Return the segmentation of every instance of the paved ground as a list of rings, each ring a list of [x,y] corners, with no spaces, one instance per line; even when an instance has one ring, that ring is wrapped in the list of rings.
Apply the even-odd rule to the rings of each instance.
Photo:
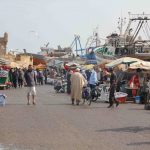
[[[143,105],[131,104],[122,104],[119,108],[111,109],[106,108],[108,104],[102,103],[92,103],[91,107],[84,105],[78,106],[74,106],[70,105],[70,101],[69,97],[65,94],[55,94],[51,86],[44,86],[37,88],[38,97],[36,106],[27,106],[25,94],[26,88],[14,90],[0,91],[0,93],[4,93],[8,96],[7,99],[7,105],[4,107],[0,107],[0,139],[1,149],[12,150],[150,150],[150,111],[143,110],[144,106]]]

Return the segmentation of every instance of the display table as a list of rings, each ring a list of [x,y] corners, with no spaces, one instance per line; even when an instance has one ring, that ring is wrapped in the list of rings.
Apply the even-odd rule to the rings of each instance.
[[[0,84],[0,90],[3,90],[7,88],[7,85],[3,84]]]
[[[109,93],[110,85],[108,84],[100,84],[99,87],[100,90],[101,88],[101,94],[99,98],[101,102],[102,101],[109,102]]]
[[[125,86],[126,91],[127,95],[128,93],[127,100],[132,101],[130,100],[134,100],[134,98],[132,94],[132,90],[136,90],[136,97],[138,92],[139,94],[139,90],[141,89],[134,87],[136,88],[126,87]]]

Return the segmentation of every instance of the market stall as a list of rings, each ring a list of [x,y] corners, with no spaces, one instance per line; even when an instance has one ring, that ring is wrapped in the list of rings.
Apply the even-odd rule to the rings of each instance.
[[[65,64],[65,67],[64,65],[65,70],[70,70],[75,71],[76,68],[80,68],[81,66],[79,64],[72,62]]]
[[[42,70],[46,69],[46,65],[42,64],[40,64],[36,66],[36,69],[41,70]]]
[[[145,109],[150,109],[150,100],[149,102],[150,96],[149,97],[150,92],[149,94],[150,90],[150,80],[149,80],[147,75],[150,73],[150,62],[144,61],[140,61],[142,62],[137,62],[130,65],[129,70],[137,70],[138,69],[143,70],[144,76],[145,76],[143,80],[145,80],[147,88],[144,89],[144,96],[146,100],[145,101]],[[140,98],[141,94],[137,94],[137,102],[139,99],[139,104],[140,102]],[[137,89],[137,92],[139,92],[139,89]]]
[[[0,89],[4,89],[7,88],[7,83],[9,82],[9,78],[8,71],[2,70],[0,70]]]

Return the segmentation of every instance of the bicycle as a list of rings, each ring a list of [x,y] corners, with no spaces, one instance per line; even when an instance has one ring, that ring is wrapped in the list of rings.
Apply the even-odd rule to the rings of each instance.
[[[99,83],[97,83],[95,88],[91,90],[90,94],[91,96],[91,100],[94,102],[98,101],[97,100],[101,95],[102,87],[99,87]]]
[[[90,88],[88,87],[83,87],[82,94],[83,104],[88,103],[86,104],[91,105],[92,99],[91,100]]]

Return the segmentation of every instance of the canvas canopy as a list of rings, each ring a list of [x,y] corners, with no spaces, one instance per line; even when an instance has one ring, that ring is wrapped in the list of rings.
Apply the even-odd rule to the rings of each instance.
[[[88,65],[84,65],[82,68],[86,70],[89,70],[93,68],[95,66],[92,64]]]
[[[117,59],[105,65],[107,68],[112,68],[117,66],[121,64],[125,64],[129,65],[136,62],[141,62],[142,60],[136,58],[128,57],[122,57],[124,58]]]
[[[144,61],[140,61],[142,62],[137,62],[130,65],[129,69],[138,69],[138,68],[146,70],[150,70],[150,62]]]
[[[36,69],[45,69],[46,67],[46,65],[42,64],[40,64],[36,66]]]

